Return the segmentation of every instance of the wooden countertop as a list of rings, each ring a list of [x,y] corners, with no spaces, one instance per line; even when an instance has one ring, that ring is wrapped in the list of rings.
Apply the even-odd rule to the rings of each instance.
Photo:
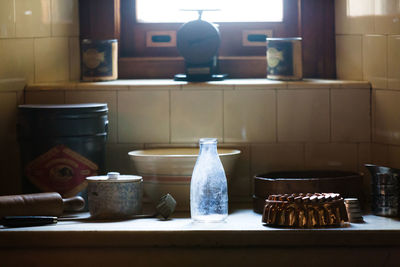
[[[44,226],[19,228],[0,228],[0,247],[4,248],[43,247],[63,247],[108,247],[113,248],[120,247],[226,247],[293,246],[386,246],[400,246],[400,220],[370,215],[364,216],[365,223],[359,224],[347,224],[339,228],[300,229],[276,228],[264,226],[261,222],[261,215],[255,213],[249,209],[241,209],[232,212],[225,223],[193,223],[186,213],[175,213],[172,219],[165,221],[155,218],[126,220],[122,221],[93,221],[84,219],[88,214],[84,213],[71,220],[60,221],[56,224]]]

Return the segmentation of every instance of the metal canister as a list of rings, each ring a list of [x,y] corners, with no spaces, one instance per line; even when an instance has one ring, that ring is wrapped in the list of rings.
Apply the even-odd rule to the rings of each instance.
[[[86,177],[100,174],[104,172],[105,162],[105,154],[108,126],[108,108],[106,103],[87,103],[83,104],[51,105],[19,105],[18,110],[18,118],[17,129],[21,155],[23,193],[58,192],[64,197],[70,197],[79,193],[86,198]]]
[[[277,80],[302,80],[302,48],[301,44],[302,38],[297,37],[295,38],[267,38],[267,51],[266,55],[267,59],[267,78]]]
[[[105,176],[97,176],[87,177],[88,185],[88,193],[89,211],[92,218],[99,219],[106,219],[129,218],[130,216],[140,214],[142,211],[142,177],[133,175],[121,175],[116,172],[110,172]]]
[[[378,166],[370,164],[365,165],[370,172],[372,177],[372,210],[373,214],[381,216],[398,217],[400,214],[399,210],[400,192],[400,170],[392,168],[382,166]]]
[[[116,80],[118,77],[118,47],[117,40],[96,40],[84,39],[81,43],[81,77],[83,81],[101,81]]]

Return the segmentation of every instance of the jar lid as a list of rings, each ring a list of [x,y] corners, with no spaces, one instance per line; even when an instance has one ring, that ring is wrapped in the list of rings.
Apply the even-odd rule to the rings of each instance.
[[[108,175],[100,176],[91,176],[86,178],[87,181],[89,182],[93,181],[100,182],[140,182],[142,181],[142,177],[141,176],[133,175],[121,175],[117,172],[110,172],[106,174]]]

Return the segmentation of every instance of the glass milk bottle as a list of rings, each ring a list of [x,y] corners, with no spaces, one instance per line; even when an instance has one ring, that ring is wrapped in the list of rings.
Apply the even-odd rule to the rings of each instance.
[[[217,151],[217,138],[202,138],[200,141],[200,151],[192,174],[190,190],[190,197],[191,217],[193,221],[200,222],[215,222],[224,221],[228,215],[228,201],[227,182],[224,170]]]

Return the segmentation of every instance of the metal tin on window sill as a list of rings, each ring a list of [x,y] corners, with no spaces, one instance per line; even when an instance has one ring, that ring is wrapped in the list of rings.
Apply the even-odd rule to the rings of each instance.
[[[83,81],[103,81],[116,80],[118,77],[118,45],[117,40],[97,40],[83,39],[81,43],[81,77]]]
[[[266,55],[267,59],[267,78],[277,80],[301,80],[303,75],[302,72],[302,46],[301,44],[302,38],[298,37],[296,38],[267,38],[267,51]]]

